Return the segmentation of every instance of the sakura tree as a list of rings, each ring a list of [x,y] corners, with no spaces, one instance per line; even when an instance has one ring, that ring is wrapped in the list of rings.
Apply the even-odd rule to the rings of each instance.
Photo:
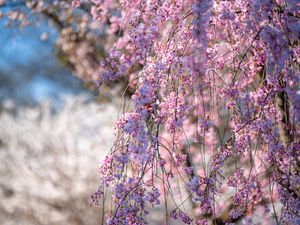
[[[124,103],[123,112],[116,124],[116,139],[110,153],[100,167],[101,183],[99,189],[91,198],[97,204],[107,195],[107,189],[112,190],[112,206],[103,224],[146,224],[150,206],[155,207],[163,200],[166,224],[172,224],[176,218],[186,224],[233,224],[237,223],[252,224],[259,222],[253,219],[259,214],[261,224],[300,224],[300,175],[300,142],[300,106],[299,72],[300,4],[295,0],[234,0],[230,1],[208,0],[197,1],[189,0],[130,0],[91,0],[92,5],[91,12],[95,20],[105,23],[107,32],[118,32],[118,37],[102,64],[99,84],[110,82],[128,76],[128,87],[135,89],[129,103]],[[74,5],[80,7],[80,1],[73,1]]]
[[[69,59],[76,68],[88,68],[101,91],[103,85],[118,81],[127,81],[126,90],[133,90],[129,102],[125,96],[122,111],[116,123],[115,142],[99,170],[101,181],[98,191],[92,195],[92,201],[100,205],[111,191],[111,205],[102,224],[146,224],[152,213],[151,207],[164,207],[165,224],[174,224],[174,219],[189,224],[300,224],[300,91],[299,87],[300,69],[300,3],[296,0],[233,0],[229,1],[211,0],[91,0],[53,1],[31,0],[30,8],[38,11],[43,8],[48,12],[54,5],[56,10],[51,11],[50,18],[54,19],[53,11],[90,12],[97,27],[101,35],[103,45],[81,45],[80,50],[76,48],[76,35],[63,31],[62,35]],[[78,27],[79,30],[94,22],[87,17]],[[69,31],[79,24],[76,19],[68,23]],[[101,57],[92,57],[92,64],[86,63],[97,51]],[[70,14],[63,13],[59,18],[64,21]],[[90,43],[98,43],[99,37]],[[76,18],[82,20],[80,12]],[[83,31],[79,37],[86,37]]]

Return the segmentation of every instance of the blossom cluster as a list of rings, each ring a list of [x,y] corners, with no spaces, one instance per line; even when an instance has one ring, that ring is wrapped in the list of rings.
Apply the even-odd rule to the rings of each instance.
[[[145,224],[145,199],[153,205],[159,204],[161,195],[167,202],[168,196],[172,196],[174,209],[166,208],[166,223],[171,218],[180,220],[186,224],[215,224],[219,222],[231,224],[239,220],[256,214],[260,206],[273,207],[264,214],[264,220],[273,223],[299,224],[299,167],[300,149],[299,72],[300,39],[299,4],[294,0],[281,1],[275,0],[236,0],[230,1],[206,0],[201,1],[145,0],[131,1],[93,0],[91,12],[95,20],[106,22],[108,33],[119,33],[107,56],[103,61],[99,80],[108,83],[126,76],[129,82],[128,86],[134,90],[131,97],[132,105],[116,123],[116,140],[111,153],[110,176],[115,204],[108,217],[108,224],[115,224],[126,219],[128,224]],[[189,206],[192,210],[188,213],[184,206],[185,198],[189,199]],[[274,205],[280,203],[282,207],[280,214]],[[105,182],[108,176],[104,170],[101,174]],[[147,188],[149,182],[152,189]]]

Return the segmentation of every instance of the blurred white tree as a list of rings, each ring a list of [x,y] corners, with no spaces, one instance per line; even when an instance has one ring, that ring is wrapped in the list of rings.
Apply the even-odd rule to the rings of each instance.
[[[89,197],[97,186],[97,163],[105,156],[113,140],[112,130],[117,110],[113,104],[98,104],[83,95],[67,99],[64,107],[57,113],[53,114],[49,103],[45,102],[35,107],[24,107],[17,110],[11,101],[5,100],[0,116],[0,123],[2,128],[0,132],[0,158],[1,162],[0,167],[0,196],[1,200],[0,207],[0,220],[2,225],[18,224],[22,225],[49,224],[95,224],[100,221],[101,209],[94,206],[89,206]]]

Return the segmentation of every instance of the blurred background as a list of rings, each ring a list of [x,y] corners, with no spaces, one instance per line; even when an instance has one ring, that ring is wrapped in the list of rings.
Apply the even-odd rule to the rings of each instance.
[[[99,180],[97,171],[99,163],[109,150],[113,142],[113,127],[118,111],[118,99],[103,93],[99,95],[97,89],[88,89],[86,83],[75,77],[70,66],[66,67],[57,51],[57,40],[61,34],[62,29],[57,30],[44,18],[39,18],[35,22],[27,26],[20,26],[13,23],[8,19],[0,19],[0,162],[0,224],[4,225],[17,224],[23,225],[48,224],[70,224],[74,225],[87,224],[97,224],[101,221],[102,209],[96,206],[91,206],[89,199],[91,194],[97,189]],[[0,15],[11,10],[10,5],[0,8]],[[21,17],[21,14],[11,16]]]

